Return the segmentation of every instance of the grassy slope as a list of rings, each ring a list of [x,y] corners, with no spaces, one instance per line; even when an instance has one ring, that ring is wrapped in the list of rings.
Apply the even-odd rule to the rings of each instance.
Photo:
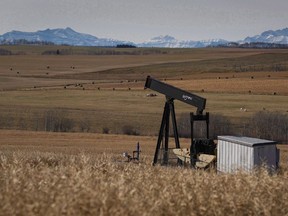
[[[131,124],[144,134],[156,134],[158,129],[165,99],[163,95],[153,98],[145,97],[149,90],[143,91],[144,81],[147,75],[153,75],[159,79],[167,79],[166,82],[176,86],[196,93],[207,98],[207,110],[211,113],[220,113],[229,117],[236,121],[247,118],[252,114],[263,109],[287,113],[288,75],[287,71],[271,72],[275,66],[287,67],[287,50],[203,49],[155,49],[143,49],[111,49],[116,52],[141,52],[136,55],[86,55],[92,52],[105,52],[109,49],[73,47],[35,46],[9,46],[3,48],[10,49],[15,53],[24,51],[27,55],[0,56],[0,80],[1,88],[13,90],[0,92],[1,96],[0,106],[2,121],[8,121],[14,116],[18,116],[19,122],[14,122],[14,127],[27,119],[30,125],[37,117],[41,117],[45,110],[64,109],[68,116],[78,122],[89,120],[94,131],[101,132],[103,127],[108,127],[112,133],[121,133],[123,125]],[[41,55],[42,51],[55,49],[70,50],[75,55]],[[195,111],[195,108],[176,101],[176,113]],[[240,107],[246,108],[248,112],[239,112]],[[82,83],[81,88],[78,83]]]

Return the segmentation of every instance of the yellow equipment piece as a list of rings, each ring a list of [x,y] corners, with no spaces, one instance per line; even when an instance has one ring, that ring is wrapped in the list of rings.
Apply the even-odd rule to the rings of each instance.
[[[199,154],[198,156],[197,154],[196,168],[199,168],[204,169],[208,167],[216,160],[216,156],[215,155],[203,154]],[[186,163],[190,164],[191,160],[190,159],[190,150],[186,148],[182,149],[175,148],[177,149],[173,149],[173,153],[182,161],[185,163]]]

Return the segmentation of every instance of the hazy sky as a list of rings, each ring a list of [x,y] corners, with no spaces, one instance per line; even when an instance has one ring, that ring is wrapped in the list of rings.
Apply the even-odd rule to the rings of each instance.
[[[240,40],[247,36],[253,36],[261,33],[266,30],[273,30],[282,29],[288,27],[288,0],[176,0],[76,0],[0,0],[0,35],[12,30],[29,31],[43,30],[49,28],[63,28],[70,27],[78,32],[91,34],[98,37],[110,38],[135,42],[141,42],[160,35],[170,35],[182,40],[200,40],[205,39],[220,38],[228,40]]]

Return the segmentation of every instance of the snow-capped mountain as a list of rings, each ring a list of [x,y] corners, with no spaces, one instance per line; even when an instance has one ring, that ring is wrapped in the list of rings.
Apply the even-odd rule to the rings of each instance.
[[[224,44],[228,43],[228,41],[220,39],[206,40],[201,41],[183,40],[178,40],[171,36],[167,35],[165,36],[161,36],[155,37],[150,40],[140,44],[136,44],[140,47],[159,47],[178,48],[197,48],[211,46],[216,46],[220,44]]]
[[[269,43],[284,44],[288,44],[288,28],[283,28],[285,29],[273,31],[273,30],[266,31],[258,35],[252,37],[248,37],[244,39],[244,42],[247,43],[253,43],[258,42]]]
[[[48,29],[40,31],[34,32],[29,32],[13,31],[0,35],[0,44],[12,44],[18,40],[25,40],[31,42],[46,42],[53,43],[59,45],[65,44],[75,46],[116,46],[120,44],[126,44],[135,46],[140,47],[158,47],[181,48],[197,48],[211,46],[227,45],[234,42],[221,39],[216,39],[196,41],[190,40],[178,40],[173,37],[168,35],[155,37],[145,42],[136,44],[132,42],[104,38],[100,38],[87,34],[79,33],[70,28],[60,29]],[[283,44],[288,45],[288,28],[285,29],[273,31],[272,30],[266,31],[259,35],[252,37],[248,37],[241,41],[236,41],[241,44],[248,43],[264,43]]]
[[[60,45],[63,44],[77,46],[115,46],[118,44],[126,43],[133,44],[130,42],[128,42],[110,39],[103,38],[99,38],[88,34],[79,33],[70,28],[60,29],[48,29],[41,31],[33,32],[29,32],[13,31],[0,35],[0,42],[11,43],[18,40],[22,39],[33,42],[37,42],[41,41],[50,42]]]
[[[155,37],[148,41],[146,41],[140,44],[138,44],[138,46],[143,47],[174,47],[179,46],[178,42],[175,38],[168,35],[164,36],[160,35],[162,36]]]
[[[136,44],[132,42],[109,39],[104,38],[100,38],[87,34],[79,33],[70,28],[66,28],[64,29],[48,29],[40,31],[34,32],[29,32],[13,31],[0,35],[0,44],[6,43],[10,44],[18,40],[22,40],[23,39],[30,42],[50,42],[59,45],[63,44],[75,46],[116,46],[120,44],[126,44],[133,45],[139,47],[156,47],[179,48],[196,48],[210,46],[216,46],[220,44],[224,44],[229,42],[221,39],[205,40],[207,41],[178,40],[171,36],[160,36],[152,38],[151,40]]]

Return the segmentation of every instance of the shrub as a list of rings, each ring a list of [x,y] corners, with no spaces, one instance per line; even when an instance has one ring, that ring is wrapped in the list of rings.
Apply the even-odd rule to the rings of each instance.
[[[108,127],[103,127],[102,129],[102,133],[105,134],[109,134],[110,130]]]
[[[187,113],[183,113],[179,115],[181,116],[177,118],[177,122],[178,132],[179,136],[182,137],[189,138],[191,136],[191,132],[190,115]]]
[[[130,135],[140,135],[140,134],[133,126],[129,125],[124,125],[122,128],[122,130],[123,134]]]
[[[226,117],[220,114],[210,114],[209,133],[210,138],[216,139],[218,135],[220,135],[232,133],[231,128],[231,124],[230,120]],[[191,131],[190,114],[188,113],[182,113],[178,119],[177,118],[178,130],[179,136],[182,137],[189,138],[191,135]],[[206,122],[204,121],[195,121],[194,124],[194,138],[206,137]]]
[[[258,112],[253,115],[245,126],[244,132],[244,135],[249,136],[257,137],[263,139],[267,139],[279,141],[286,142],[288,141],[288,115],[282,114],[278,112],[262,111]]]
[[[0,55],[12,55],[12,52],[8,50],[4,49],[0,49]]]
[[[62,132],[67,132],[71,131],[74,125],[74,121],[68,118],[67,118],[65,113],[64,110],[48,110],[45,114],[45,131]]]
[[[42,55],[72,55],[74,54],[72,49],[64,49],[60,50],[58,49],[56,50],[47,50],[42,52]]]
[[[210,117],[210,122],[209,127],[210,137],[214,139],[216,139],[218,135],[224,135],[233,134],[232,128],[232,124],[228,117],[224,116],[220,114],[211,114]]]
[[[83,117],[78,124],[79,124],[80,131],[83,132],[90,132],[91,130],[91,122],[89,118],[88,117],[84,118],[86,117]]]

